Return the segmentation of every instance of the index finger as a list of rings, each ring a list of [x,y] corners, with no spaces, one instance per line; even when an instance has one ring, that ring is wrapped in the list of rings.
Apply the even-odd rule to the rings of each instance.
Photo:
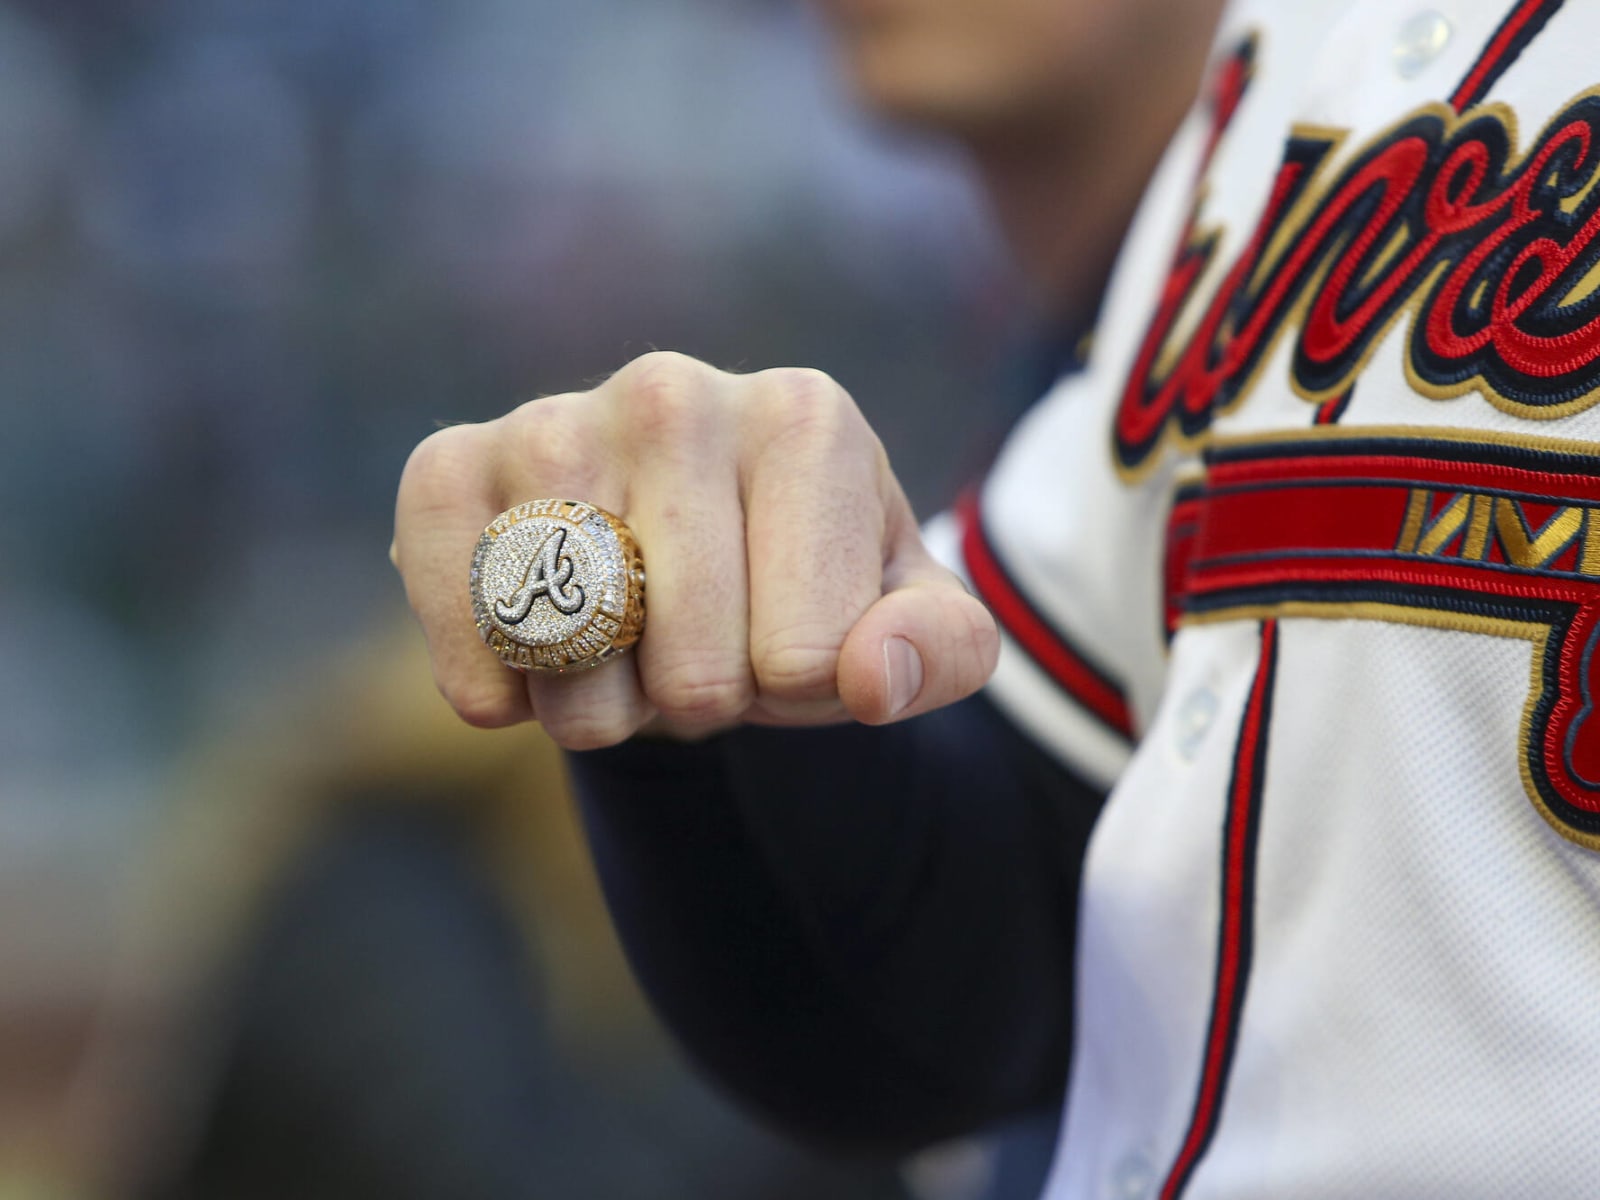
[[[750,657],[764,709],[780,716],[786,708],[809,721],[817,718],[819,702],[836,702],[839,648],[858,619],[881,596],[884,553],[884,510],[880,480],[885,468],[880,444],[844,390],[820,371],[767,371],[750,379],[756,388],[745,436],[761,440],[747,455],[748,475],[744,482],[750,595]],[[843,707],[823,710],[843,716]]]

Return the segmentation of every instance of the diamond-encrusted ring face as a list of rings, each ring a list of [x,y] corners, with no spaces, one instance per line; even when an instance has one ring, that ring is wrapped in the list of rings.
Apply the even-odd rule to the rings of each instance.
[[[502,513],[486,528],[475,549],[470,576],[473,617],[480,636],[504,663],[517,669],[559,672],[593,667],[633,645],[642,631],[644,612],[642,559],[633,534],[619,518],[593,505],[571,500],[548,499],[528,502]]]

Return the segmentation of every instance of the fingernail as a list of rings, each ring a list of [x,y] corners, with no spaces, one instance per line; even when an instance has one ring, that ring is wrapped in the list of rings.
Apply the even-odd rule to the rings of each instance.
[[[884,642],[884,656],[887,694],[889,701],[889,717],[898,716],[916,700],[923,683],[923,666],[921,658],[914,646],[905,638],[893,637]]]

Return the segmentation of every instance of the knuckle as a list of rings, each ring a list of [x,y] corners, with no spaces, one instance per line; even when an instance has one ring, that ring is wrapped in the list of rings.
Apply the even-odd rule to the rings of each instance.
[[[403,494],[427,496],[436,492],[453,488],[458,481],[480,469],[484,446],[481,425],[453,425],[438,430],[421,441],[412,451],[403,470],[400,488]]]
[[[939,641],[940,650],[932,661],[948,664],[940,675],[959,687],[963,695],[979,687],[993,672],[999,656],[999,633],[993,617],[987,608],[973,597],[964,593],[947,603],[943,637]]]
[[[633,359],[615,374],[614,378],[630,384],[658,377],[675,378],[681,376],[696,376],[712,370],[707,365],[689,355],[669,350],[652,350]]]
[[[758,378],[796,403],[814,403],[831,405],[849,401],[849,397],[841,385],[823,370],[809,367],[777,367],[760,372]]]
[[[568,397],[547,397],[521,405],[498,422],[502,442],[510,447],[519,460],[524,462],[545,457],[554,457],[571,448],[574,440],[581,435],[582,419]]]
[[[618,377],[620,410],[631,437],[652,446],[699,445],[709,432],[715,415],[709,368],[693,359],[670,352],[656,352],[634,361]]]
[[[808,700],[829,698],[836,694],[839,646],[830,644],[822,645],[792,640],[770,640],[755,650],[753,661],[758,688],[762,695],[783,699]]]
[[[755,685],[746,666],[687,663],[680,666],[670,666],[649,672],[644,681],[646,694],[654,706],[670,720],[693,724],[710,724],[731,722],[743,715],[754,701]]]
[[[757,378],[760,384],[766,414],[783,424],[801,428],[837,428],[847,423],[856,412],[854,402],[842,386],[823,371],[811,368],[776,368],[761,373]]]
[[[968,644],[975,661],[976,671],[981,680],[987,680],[997,668],[1000,651],[1000,633],[994,618],[987,608],[974,604],[971,618],[972,632]]]
[[[583,397],[555,396],[524,404],[502,419],[501,440],[510,459],[509,473],[525,490],[530,484],[536,492],[553,488],[586,496],[593,489],[604,458],[597,452],[592,415]]]
[[[783,368],[763,373],[762,383],[754,402],[754,415],[759,425],[759,439],[768,451],[784,455],[821,455],[835,457],[841,453],[877,453],[878,441],[849,394],[826,373],[808,368]]]

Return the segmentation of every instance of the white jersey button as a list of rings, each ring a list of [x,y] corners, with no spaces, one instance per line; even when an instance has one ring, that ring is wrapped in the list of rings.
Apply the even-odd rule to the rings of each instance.
[[[1184,762],[1192,762],[1197,756],[1216,717],[1219,705],[1218,696],[1208,687],[1202,686],[1189,693],[1173,718],[1173,743],[1176,753]]]
[[[1106,1200],[1147,1200],[1153,1193],[1156,1182],[1153,1165],[1149,1157],[1141,1150],[1133,1150],[1120,1158],[1111,1172]]]
[[[1433,10],[1424,10],[1407,19],[1401,27],[1393,51],[1394,67],[1402,78],[1411,79],[1419,75],[1448,45],[1453,32],[1450,22],[1441,14]]]

